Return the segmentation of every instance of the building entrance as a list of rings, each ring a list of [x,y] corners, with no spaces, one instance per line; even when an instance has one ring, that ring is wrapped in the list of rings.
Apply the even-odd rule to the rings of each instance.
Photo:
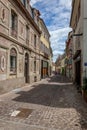
[[[29,83],[29,54],[27,52],[25,55],[25,83]]]

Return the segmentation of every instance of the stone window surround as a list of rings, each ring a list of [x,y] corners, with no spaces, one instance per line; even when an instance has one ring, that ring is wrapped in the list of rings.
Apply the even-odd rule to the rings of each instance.
[[[11,48],[10,53],[10,73],[11,75],[15,75],[17,70],[17,52],[15,48]]]

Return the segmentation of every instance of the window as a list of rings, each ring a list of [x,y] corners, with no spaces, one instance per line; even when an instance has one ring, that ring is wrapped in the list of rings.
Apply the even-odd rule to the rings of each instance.
[[[34,47],[36,47],[36,35],[34,35]]]
[[[40,50],[43,52],[44,49],[42,41],[40,45]]]
[[[1,18],[3,23],[4,21],[5,23],[6,11],[3,7],[1,11],[2,15]]]
[[[21,1],[26,8],[26,0],[21,0]]]
[[[29,28],[30,27],[26,26],[26,44],[29,44]]]
[[[27,0],[28,5],[29,4],[29,0]]]
[[[34,62],[34,72],[36,72],[36,59]]]
[[[78,12],[78,20],[79,20],[81,13],[81,6],[80,8],[81,5],[79,3]]]
[[[14,36],[12,37],[17,38],[17,26],[18,20],[17,15],[12,9],[11,12],[11,36]]]
[[[13,47],[10,52],[10,72],[15,73],[16,73],[17,63],[17,53],[15,49]]]

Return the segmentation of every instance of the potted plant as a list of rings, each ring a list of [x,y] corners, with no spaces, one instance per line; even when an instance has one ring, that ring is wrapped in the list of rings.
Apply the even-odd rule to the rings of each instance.
[[[84,78],[83,81],[82,91],[82,95],[86,102],[87,102],[87,78]]]

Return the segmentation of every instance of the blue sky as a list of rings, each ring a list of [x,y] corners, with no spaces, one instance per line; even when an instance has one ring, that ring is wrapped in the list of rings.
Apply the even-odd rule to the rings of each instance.
[[[70,31],[72,30],[69,27],[70,18],[71,12],[71,1],[73,0],[31,0],[31,5],[39,10],[41,14],[41,16],[45,22],[46,25],[51,35],[50,42],[51,40],[51,45],[53,52],[53,61],[55,61],[59,54],[63,54],[64,52],[65,46],[65,42],[67,38],[69,30]]]

